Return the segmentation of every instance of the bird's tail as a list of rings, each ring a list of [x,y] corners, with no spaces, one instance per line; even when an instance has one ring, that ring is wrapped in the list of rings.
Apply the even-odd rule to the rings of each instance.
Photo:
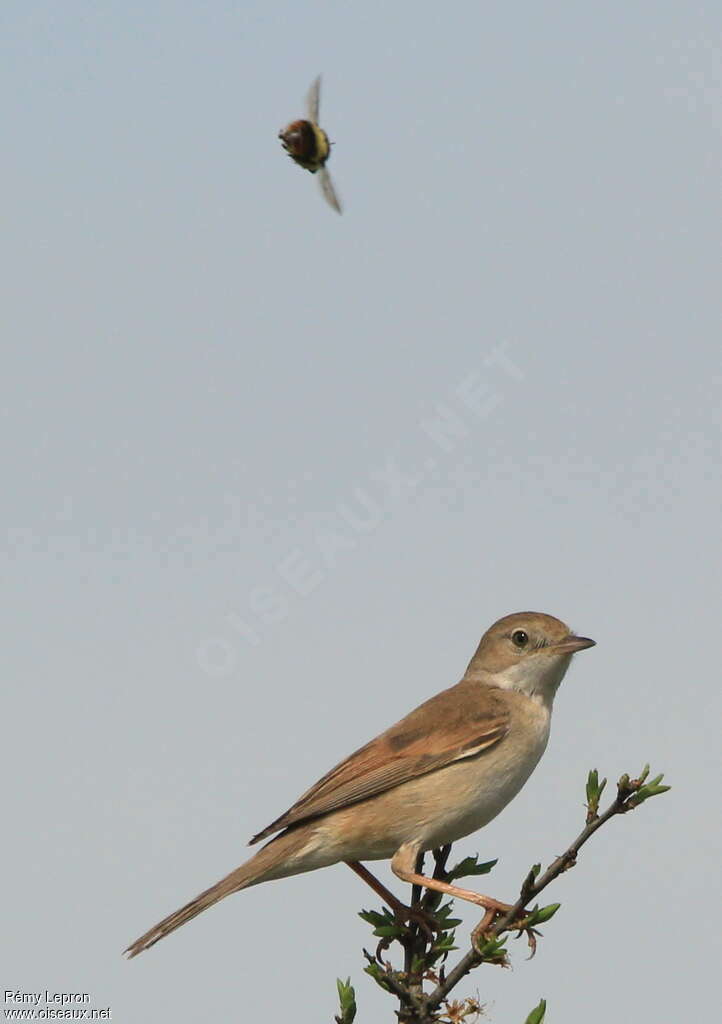
[[[258,851],[256,855],[179,909],[165,918],[133,942],[125,951],[129,959],[134,957],[227,896],[259,882],[297,872],[298,868],[292,867],[293,855],[298,847],[297,835],[284,833]],[[300,867],[301,872],[306,868]]]

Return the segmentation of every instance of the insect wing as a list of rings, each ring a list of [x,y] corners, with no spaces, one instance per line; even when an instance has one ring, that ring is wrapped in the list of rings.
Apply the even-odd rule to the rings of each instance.
[[[319,75],[312,84],[307,94],[306,101],[307,116],[313,123],[318,124],[320,99],[321,76]]]
[[[324,197],[331,207],[341,214],[342,208],[339,200],[336,194],[330,175],[328,171],[325,167],[321,167],[318,172],[318,180]]]

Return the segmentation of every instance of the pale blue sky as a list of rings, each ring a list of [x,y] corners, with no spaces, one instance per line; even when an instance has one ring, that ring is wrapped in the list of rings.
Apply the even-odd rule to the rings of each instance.
[[[130,964],[119,956],[130,939],[246,858],[245,842],[330,766],[428,696],[457,681],[483,630],[499,616],[528,607],[558,615],[599,644],[577,659],[558,696],[549,751],[527,788],[494,824],[456,849],[501,860],[486,888],[510,898],[532,861],[549,861],[579,831],[587,768],[615,776],[648,760],[675,785],[672,794],[605,830],[548,896],[563,903],[533,962],[513,943],[514,972],[482,969],[458,992],[479,995],[497,1024],[519,1024],[543,994],[550,1024],[700,1020],[716,996],[718,929],[709,907],[722,851],[716,778],[719,768],[720,418],[720,10],[701,4],[461,4],[431,11],[419,4],[5,3],[1,16],[0,104],[4,129],[3,519],[8,528],[0,662],[6,689],[3,770],[15,781],[7,798],[0,989],[84,991],[122,1023],[288,1019],[281,992],[294,992],[296,1024],[333,1020],[336,975],[356,981],[360,1023],[392,1018],[392,1005],[361,972],[369,931],[355,913],[376,899],[342,866],[238,894]],[[301,112],[308,83],[323,72],[322,121],[335,144],[330,168],[346,209],[340,218],[324,205],[313,179],[282,154],[276,131]],[[439,416],[456,432],[439,442]],[[476,918],[465,908],[462,942]]]

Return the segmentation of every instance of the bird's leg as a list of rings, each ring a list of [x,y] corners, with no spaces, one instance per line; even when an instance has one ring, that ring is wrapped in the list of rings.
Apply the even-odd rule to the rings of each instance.
[[[496,900],[491,897],[430,877],[415,872],[416,857],[419,850],[414,845],[406,844],[398,849],[391,861],[392,871],[402,880],[408,883],[450,895],[482,907],[497,914],[507,913],[512,909],[510,905]]]
[[[347,861],[346,864],[376,892],[387,904],[399,920],[417,923],[426,934],[431,943],[434,939],[434,931],[441,931],[440,927],[433,917],[422,910],[407,906],[396,897],[366,868],[359,861]]]
[[[344,862],[378,894],[389,906],[394,911],[402,912],[409,909],[390,892],[364,865],[357,861],[348,861]]]
[[[510,904],[504,903],[488,896],[459,887],[436,878],[428,877],[415,871],[418,848],[412,844],[401,846],[392,859],[391,866],[394,873],[403,881],[453,896],[484,908],[485,912],[483,919],[474,929],[471,936],[473,948],[478,949],[479,942],[489,931],[497,917],[508,914],[513,908]],[[533,957],[536,947],[536,933],[534,929],[522,926],[524,919],[527,915],[527,911],[521,909],[515,921],[521,924],[519,934],[526,932]]]

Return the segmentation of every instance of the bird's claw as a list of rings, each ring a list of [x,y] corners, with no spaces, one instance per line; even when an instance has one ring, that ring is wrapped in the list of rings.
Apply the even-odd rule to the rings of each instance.
[[[483,942],[493,938],[499,938],[490,931],[497,919],[504,916],[505,911],[491,906],[486,911],[482,920],[473,931],[471,937],[472,947],[479,953]],[[525,910],[521,910],[514,921],[508,926],[510,930],[516,930],[518,938],[526,934],[528,944],[531,951],[528,959],[532,959],[536,955],[537,945],[537,936],[542,936],[541,932],[528,923],[529,913]]]
[[[480,952],[480,949],[483,942],[492,937],[489,933],[495,919],[500,912],[494,908],[487,908],[484,916],[481,921],[473,930],[471,934],[471,941],[472,947],[476,952]]]
[[[537,936],[542,936],[542,933],[533,927],[528,926],[519,930],[517,938],[521,936],[522,932],[526,932],[529,947],[531,952],[527,958],[529,960],[533,959],[536,953],[537,947]]]

